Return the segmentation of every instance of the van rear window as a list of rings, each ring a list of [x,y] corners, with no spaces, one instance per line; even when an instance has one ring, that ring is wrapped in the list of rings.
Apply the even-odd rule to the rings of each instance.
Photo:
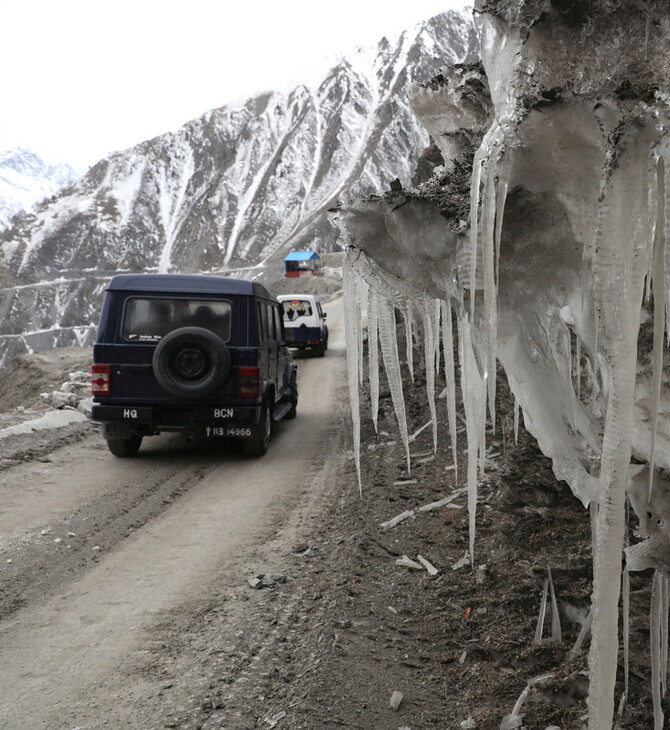
[[[226,342],[230,339],[231,323],[231,303],[227,301],[132,297],[126,300],[122,326],[122,338],[130,342],[156,342],[171,331],[182,327],[193,326],[209,329]]]
[[[311,301],[297,298],[292,300],[285,300],[281,302],[282,306],[284,321],[295,321],[301,317],[312,316],[312,310]]]

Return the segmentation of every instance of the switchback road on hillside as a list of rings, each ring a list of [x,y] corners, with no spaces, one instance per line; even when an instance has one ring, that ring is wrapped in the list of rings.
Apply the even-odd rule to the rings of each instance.
[[[188,444],[173,434],[145,440],[137,458],[117,459],[110,454],[93,426],[84,438],[46,453],[31,454],[0,473],[0,729],[9,730],[164,727],[166,706],[175,712],[189,701],[189,684],[174,677],[205,681],[178,646],[191,621],[210,611],[208,620],[220,623],[218,637],[226,649],[205,645],[197,649],[204,654],[223,650],[231,656],[228,684],[236,686],[275,640],[272,627],[290,620],[291,605],[284,605],[270,624],[250,632],[254,591],[247,581],[257,575],[285,577],[287,554],[310,550],[300,543],[304,525],[318,518],[319,504],[337,477],[348,438],[344,383],[345,359],[341,301],[326,305],[331,336],[326,358],[299,357],[299,405],[297,419],[276,425],[268,454],[258,460]],[[225,600],[225,616],[214,606]]]

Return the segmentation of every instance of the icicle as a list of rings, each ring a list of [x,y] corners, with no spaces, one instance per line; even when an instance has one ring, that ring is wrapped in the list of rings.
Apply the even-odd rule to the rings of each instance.
[[[519,420],[519,414],[520,406],[515,396],[514,401],[514,441],[515,445],[518,444]]]
[[[546,681],[554,677],[555,673],[548,673],[528,680],[527,684],[517,700],[511,713],[503,718],[499,726],[500,730],[512,730],[522,726],[522,720],[521,709],[531,690],[537,684]]]
[[[651,499],[655,461],[655,452],[663,370],[663,352],[665,329],[665,274],[664,270],[665,242],[664,231],[665,227],[664,216],[665,212],[664,205],[657,205],[657,218],[653,240],[652,286],[654,302],[653,346],[652,363],[653,392],[650,427],[651,431],[649,464],[649,498]],[[665,196],[663,158],[658,160],[658,194],[660,200],[664,200]]]
[[[583,625],[572,649],[568,652],[567,657],[570,660],[577,656],[581,650],[586,638],[590,632],[593,618],[593,608],[591,608]]]
[[[623,712],[625,708],[626,700],[627,699],[625,694],[622,694],[619,700],[617,711],[617,716],[616,721],[614,726],[614,730],[621,730],[621,721],[623,716]]]
[[[617,152],[616,164],[606,169],[602,186],[597,234],[593,249],[593,291],[598,319],[600,357],[606,362],[608,375],[607,410],[604,422],[599,480],[601,491],[594,543],[593,601],[594,613],[589,660],[590,682],[588,704],[590,730],[611,727],[614,716],[614,700],[618,647],[618,633],[622,556],[625,527],[625,493],[632,443],[637,344],[647,259],[647,236],[642,236],[648,213],[647,176],[650,144],[656,131],[651,123],[638,129]]]
[[[624,569],[622,584],[622,626],[623,642],[624,664],[624,697],[628,697],[629,692],[630,660],[630,577],[628,569]]]
[[[485,473],[486,465],[486,450],[485,446],[486,442],[486,389],[487,381],[483,380],[481,385],[482,389],[480,393],[480,410],[477,421],[480,433],[478,437],[479,451],[479,457],[478,461],[479,467],[479,473],[482,477]]]
[[[364,335],[362,323],[357,329],[358,345],[357,344],[358,360],[358,380],[361,384],[364,379]],[[354,279],[356,288],[355,295],[356,301],[358,302],[359,310],[363,310],[363,306],[367,299],[367,294],[368,286],[358,273]],[[362,319],[363,313],[359,311],[359,318]]]
[[[548,595],[550,596],[552,611],[551,641],[559,645],[562,641],[562,634],[560,622],[560,618],[551,571],[548,567],[548,577],[545,581],[538,620],[534,640],[534,644],[543,644],[542,638],[548,599]]]
[[[346,357],[350,406],[352,421],[354,456],[359,492],[362,492],[362,487],[360,461],[360,429],[359,376],[359,356],[358,349],[359,345],[360,315],[360,304],[356,299],[357,288],[355,281],[357,275],[353,267],[353,259],[356,254],[354,249],[348,248],[343,263],[343,294],[345,329]]]
[[[669,639],[668,632],[669,627],[670,597],[669,580],[667,575],[662,574],[663,598],[663,603],[661,613],[662,620],[661,627],[661,646],[662,652],[661,675],[662,695],[665,696],[667,691],[668,655],[668,643]]]
[[[504,215],[504,210],[506,202],[509,182],[508,179],[507,166],[505,165],[503,174],[499,183],[496,210],[494,242],[495,246],[495,279],[496,283],[500,280],[498,275],[502,232],[502,227]],[[499,169],[499,175],[502,173]]]
[[[495,273],[497,267],[496,256],[496,250],[499,246],[496,236],[496,216],[499,206],[498,186],[495,176],[495,165],[490,165],[485,183],[484,195],[482,203],[481,239],[484,285],[484,325],[486,337],[486,363],[484,376],[487,382],[489,413],[493,430],[495,430],[496,409],[495,404],[496,382],[497,340],[497,284]]]
[[[662,158],[652,158],[647,175],[647,205],[650,213],[651,227],[647,240],[647,259],[648,265],[645,283],[644,301],[647,302],[651,299],[651,290],[653,277],[654,257],[653,253],[656,238],[659,234],[659,216],[663,216],[662,205],[659,205],[659,182],[662,186],[662,177],[659,173],[663,163]],[[664,226],[660,225],[660,231],[662,232]]]
[[[485,444],[482,438],[485,421],[486,395],[485,384],[480,375],[473,349],[470,324],[467,320],[467,315],[461,315],[458,320],[460,372],[461,376],[461,387],[466,419],[466,431],[468,447],[468,497],[470,561],[473,568],[475,564],[474,548],[476,525],[477,491],[478,486],[477,477],[478,459],[484,452]]]
[[[411,300],[406,299],[401,307],[405,328],[406,350],[406,359],[411,380],[414,384],[414,370],[413,347],[414,343],[413,338],[413,315],[411,305]]]
[[[663,240],[666,244],[670,239],[670,195],[666,194],[666,191],[670,191],[670,165],[665,165],[665,157],[660,157],[658,167],[663,167],[663,176],[660,175],[660,169],[656,171],[656,179],[658,183],[658,187],[662,189],[662,196],[659,194],[657,202],[656,225],[662,227]],[[670,245],[665,245],[664,248],[664,262],[666,322],[670,321]],[[670,326],[667,329],[667,343],[670,344]]]
[[[452,454],[455,470],[455,481],[458,482],[457,433],[456,410],[456,394],[455,369],[453,351],[453,327],[451,306],[449,302],[442,301],[442,324],[443,342],[447,399],[448,424],[452,450]]]
[[[401,375],[398,352],[394,311],[393,305],[381,296],[378,300],[378,328],[383,361],[389,385],[400,432],[402,442],[405,447],[408,475],[410,472],[410,451]]]
[[[476,287],[476,277],[478,250],[478,242],[479,232],[478,219],[481,179],[483,160],[484,140],[474,156],[470,193],[470,238],[471,238],[469,286],[470,290],[470,315],[474,318]]]
[[[440,349],[441,309],[441,299],[434,299],[434,314],[433,318],[434,328],[433,338],[435,349],[434,357],[435,365],[434,369],[435,373],[439,373],[441,364]]]
[[[470,283],[470,320],[475,323],[475,302],[477,259],[477,248],[481,246],[484,303],[483,324],[486,346],[486,363],[483,375],[487,385],[489,412],[493,429],[495,429],[495,410],[497,345],[497,274],[504,210],[508,186],[509,165],[503,154],[504,129],[499,123],[495,123],[488,131],[475,155],[472,174],[470,208],[471,242]]]
[[[599,507],[597,501],[593,500],[590,504],[589,510],[590,512],[590,524],[593,546],[593,552],[597,552],[598,532],[597,527],[598,521],[598,517]]]
[[[549,580],[545,579],[541,601],[538,618],[538,621],[534,638],[534,642],[537,646],[542,643],[542,637],[544,629],[544,625],[548,595],[549,584]]]
[[[576,373],[577,395],[578,401],[581,397],[581,340],[579,336],[580,335],[576,335]]]
[[[428,299],[424,298],[421,303],[420,310],[422,318],[424,333],[424,349],[427,396],[431,418],[432,425],[433,445],[433,451],[437,452],[437,417],[435,401],[435,353],[436,349],[435,338],[434,304]]]
[[[664,716],[661,705],[662,698],[661,693],[662,680],[661,675],[662,657],[661,642],[662,636],[661,623],[661,612],[664,607],[662,577],[659,572],[655,570],[652,585],[650,616],[650,627],[652,700],[654,720],[654,730],[663,730]]]
[[[552,609],[552,641],[559,645],[562,641],[562,635],[560,619],[553,580],[550,568],[548,568],[549,581]]]
[[[577,411],[578,407],[578,403],[577,399],[574,395],[573,376],[574,368],[572,344],[572,330],[568,327],[565,336],[565,356],[566,360],[565,371],[565,382],[569,383],[572,389],[569,400],[571,414],[572,424],[576,424],[578,421]],[[560,373],[560,365],[559,356],[557,352],[556,363]]]
[[[369,377],[372,419],[375,431],[378,432],[379,381],[379,349],[378,326],[378,296],[375,290],[371,287],[368,288],[368,357]]]

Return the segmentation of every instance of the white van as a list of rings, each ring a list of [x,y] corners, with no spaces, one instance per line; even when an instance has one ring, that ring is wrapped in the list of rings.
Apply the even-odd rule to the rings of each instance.
[[[311,348],[318,357],[323,357],[328,346],[328,328],[325,322],[327,316],[323,311],[318,297],[310,294],[278,295],[278,297],[283,313],[283,320],[286,342],[289,347],[299,349]]]

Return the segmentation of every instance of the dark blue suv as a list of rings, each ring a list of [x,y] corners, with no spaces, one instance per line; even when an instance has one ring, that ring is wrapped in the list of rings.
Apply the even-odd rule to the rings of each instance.
[[[281,308],[276,298],[257,282],[213,276],[168,274],[136,274],[114,276],[107,287],[94,349],[92,370],[93,420],[102,423],[103,435],[112,454],[123,457],[136,454],[144,437],[174,430],[194,437],[213,440],[240,439],[248,455],[261,456],[267,451],[273,421],[295,418],[298,398],[296,368],[285,342]]]

